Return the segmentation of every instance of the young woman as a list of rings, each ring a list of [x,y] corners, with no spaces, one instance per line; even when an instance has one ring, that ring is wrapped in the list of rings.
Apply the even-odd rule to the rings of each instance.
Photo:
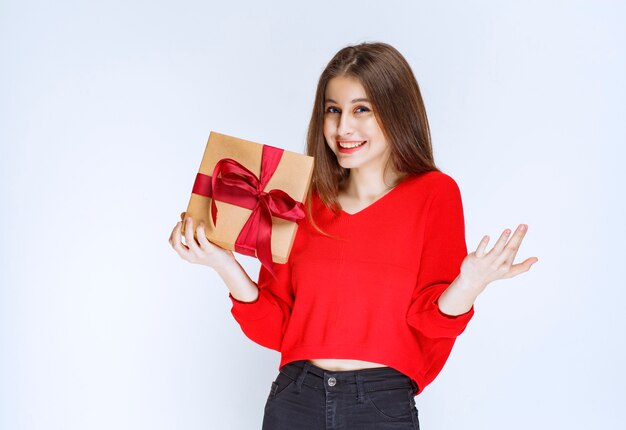
[[[307,216],[300,221],[288,264],[275,264],[276,278],[261,266],[257,283],[252,281],[230,252],[206,241],[203,225],[197,227],[198,242],[193,237],[193,220],[186,230],[185,245],[181,240],[181,221],[173,230],[169,241],[182,258],[190,262],[207,265],[217,271],[229,289],[233,315],[249,339],[282,353],[278,375],[272,383],[265,407],[263,429],[419,429],[419,420],[414,398],[438,375],[449,355],[456,338],[461,334],[474,313],[473,302],[489,283],[528,271],[538,258],[532,257],[519,264],[512,264],[528,227],[522,223],[511,237],[507,228],[490,251],[486,252],[489,237],[485,235],[474,252],[468,254],[465,239],[463,209],[459,188],[452,178],[438,170],[433,159],[428,122],[419,87],[408,63],[396,49],[385,43],[365,43],[341,49],[329,63],[319,79],[307,140],[307,154],[316,157],[312,182],[305,205]]]

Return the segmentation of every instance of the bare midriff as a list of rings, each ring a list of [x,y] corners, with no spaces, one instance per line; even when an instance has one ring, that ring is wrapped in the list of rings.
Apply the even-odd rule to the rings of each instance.
[[[378,363],[359,360],[345,359],[309,359],[308,361],[316,366],[327,370],[334,371],[343,371],[358,370],[372,368],[382,367],[386,367],[388,366]]]

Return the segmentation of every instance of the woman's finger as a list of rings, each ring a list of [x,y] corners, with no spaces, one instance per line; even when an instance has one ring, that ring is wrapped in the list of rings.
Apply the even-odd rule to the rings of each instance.
[[[528,230],[528,225],[520,224],[515,234],[511,239],[512,245],[512,251],[509,256],[505,261],[509,264],[513,264],[522,242]]]
[[[181,239],[182,235],[181,234],[181,230],[182,222],[178,222],[175,227],[172,233],[170,238],[170,242],[172,246],[181,257],[188,260],[189,255],[189,251],[188,247],[183,244]]]
[[[487,245],[489,241],[489,236],[485,235],[480,242],[475,252],[475,255],[480,258],[484,256],[484,252]]]
[[[195,254],[200,251],[197,243],[194,237],[194,232],[193,221],[191,217],[187,217],[185,227],[185,233],[184,235],[186,244],[190,251]]]
[[[176,231],[180,228],[180,222],[178,222],[175,226],[170,235],[168,239],[168,242],[173,246],[174,244]]]
[[[495,255],[496,257],[500,255],[505,246],[510,234],[510,229],[506,228],[499,238],[492,249],[488,254]]]
[[[527,226],[524,224],[520,224],[511,238],[507,244],[504,250],[498,257],[496,261],[497,265],[505,264],[511,266],[513,263],[522,241],[527,231]]]
[[[539,260],[535,257],[530,257],[522,262],[511,266],[508,272],[503,278],[503,279],[507,278],[511,278],[527,271],[532,267],[532,265]]]
[[[196,230],[197,241],[202,249],[205,250],[211,249],[212,244],[210,243],[206,237],[204,226],[204,223],[200,223]]]

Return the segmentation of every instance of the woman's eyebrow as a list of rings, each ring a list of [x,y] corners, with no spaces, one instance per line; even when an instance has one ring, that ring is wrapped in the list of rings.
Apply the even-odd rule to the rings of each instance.
[[[351,103],[364,102],[369,102],[369,99],[365,98],[359,98],[351,100]],[[338,103],[334,100],[329,98],[325,100],[325,102]]]

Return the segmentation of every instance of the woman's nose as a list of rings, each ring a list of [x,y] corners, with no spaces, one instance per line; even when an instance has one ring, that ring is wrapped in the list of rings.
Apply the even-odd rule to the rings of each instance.
[[[341,114],[338,125],[337,133],[341,136],[350,135],[352,132],[353,128],[352,119],[350,115],[348,114]]]

